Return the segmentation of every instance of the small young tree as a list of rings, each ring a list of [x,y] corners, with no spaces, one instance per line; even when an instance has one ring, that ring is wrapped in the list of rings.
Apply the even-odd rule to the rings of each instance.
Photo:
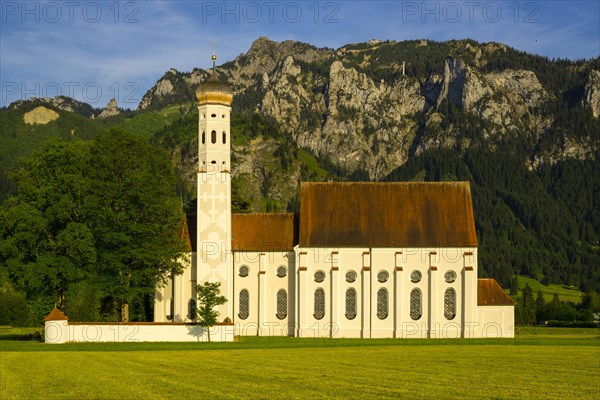
[[[224,304],[227,300],[226,297],[220,294],[220,282],[204,282],[206,283],[197,285],[198,306],[196,311],[198,319],[198,324],[204,328],[207,328],[208,336],[208,340],[210,343],[210,327],[214,326],[218,321],[218,311],[214,310],[214,307]]]

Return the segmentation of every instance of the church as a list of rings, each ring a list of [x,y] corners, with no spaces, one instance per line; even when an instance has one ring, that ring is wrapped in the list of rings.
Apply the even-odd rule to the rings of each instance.
[[[211,78],[200,85],[196,93],[199,113],[199,158],[197,174],[197,214],[184,234],[190,245],[190,253],[182,255],[184,273],[170,277],[168,284],[155,289],[154,322],[195,322],[196,284],[208,281],[221,283],[221,293],[229,300],[218,308],[220,320],[233,322],[236,335],[354,338],[443,338],[514,337],[514,302],[493,279],[478,279],[477,242],[471,192],[469,182],[412,182],[370,183],[309,182],[300,184],[300,213],[271,213],[231,214],[231,140],[230,121],[233,92],[227,84],[221,82],[214,68]]]

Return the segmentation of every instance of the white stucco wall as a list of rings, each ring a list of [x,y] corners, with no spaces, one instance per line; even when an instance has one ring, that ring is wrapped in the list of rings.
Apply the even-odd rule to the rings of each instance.
[[[243,336],[266,335],[285,336],[294,334],[294,328],[295,314],[294,309],[295,287],[295,263],[293,252],[234,252],[234,294],[233,298],[234,320],[238,329],[238,334]],[[287,292],[287,316],[281,320],[277,316],[277,292],[282,289]],[[240,318],[240,308],[239,299],[241,290],[247,290],[249,294],[249,316],[244,319]],[[277,269],[282,266],[286,269],[286,277],[277,277]],[[248,276],[240,277],[240,269],[243,265],[249,268]]]
[[[167,278],[166,284],[157,288],[155,292],[154,313],[154,322],[193,322],[196,318],[190,319],[188,315],[189,311],[188,306],[190,300],[196,300],[196,260],[196,253],[187,253],[180,257],[180,262],[184,268],[182,274]],[[172,320],[166,317],[171,314],[169,310],[171,300],[174,304],[174,314]]]
[[[294,252],[235,252],[232,257],[233,295],[231,300],[237,335],[245,336],[266,335],[290,335],[302,337],[406,338],[443,338],[514,337],[514,307],[477,306],[477,248],[368,248],[302,249],[297,247]],[[175,278],[175,321],[187,322],[187,302],[194,295],[193,260],[184,273]],[[158,291],[155,306],[155,321],[165,321],[171,289],[170,284]],[[454,318],[447,319],[444,312],[444,294],[449,287],[455,291],[456,305]],[[411,316],[411,291],[418,288],[422,293],[421,316],[414,321]],[[286,289],[288,297],[287,317],[281,320],[277,318],[277,291]],[[325,297],[325,315],[321,320],[314,317],[316,288],[324,289]],[[356,291],[356,315],[353,319],[346,318],[346,293],[351,287]],[[249,315],[244,320],[240,318],[239,294],[243,289],[249,292]],[[385,318],[378,317],[378,292],[381,288],[387,290],[388,308]],[[277,277],[277,269],[280,265],[287,268],[286,278]],[[346,282],[346,274],[352,270],[357,274],[355,282]],[[452,271],[457,275],[454,282],[446,282],[445,273]],[[422,273],[420,282],[411,282],[411,275],[415,271]],[[325,278],[323,282],[315,282],[316,271],[323,271]],[[243,266],[248,266],[249,276],[241,277],[238,270]],[[388,280],[379,283],[378,276],[380,272],[387,272]]]
[[[478,323],[475,336],[483,338],[514,338],[514,306],[478,306]]]
[[[476,305],[477,297],[477,248],[401,248],[395,249],[351,248],[327,249],[323,248],[295,249],[299,262],[296,304],[298,319],[298,336],[305,337],[317,336],[379,338],[387,337],[418,338],[473,337],[472,327],[477,321]],[[326,312],[324,318],[319,320],[314,317],[314,294],[318,287],[325,291]],[[447,319],[444,314],[444,294],[449,287],[455,291],[456,307],[454,319]],[[357,316],[351,320],[346,317],[346,291],[353,287],[357,293]],[[421,317],[415,320],[410,317],[410,296],[413,289],[421,290]],[[387,290],[388,312],[384,319],[378,316],[378,292],[382,289]],[[444,276],[447,271],[454,271],[456,279],[453,283],[446,283]],[[315,282],[314,275],[317,271],[325,272],[326,280],[320,283]],[[356,282],[346,282],[346,274],[349,270],[357,273]],[[418,283],[410,281],[413,271],[421,272],[421,279]],[[389,278],[384,282],[378,282],[379,272],[387,272]]]
[[[208,341],[207,331],[198,325],[170,323],[68,323],[68,321],[46,321],[45,326],[45,342],[53,344],[72,342],[200,342]],[[233,341],[235,330],[234,325],[221,325],[210,328],[211,341],[218,342]]]

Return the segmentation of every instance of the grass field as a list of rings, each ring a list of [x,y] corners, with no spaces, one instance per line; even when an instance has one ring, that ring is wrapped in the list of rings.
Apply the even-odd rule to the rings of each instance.
[[[516,339],[453,340],[349,339],[244,338],[235,343],[161,343],[99,344],[89,343],[54,345],[32,342],[0,341],[0,399],[105,399],[112,398],[135,399],[200,398],[204,399],[239,398],[385,398],[594,399],[600,390],[600,338],[598,329],[531,328],[519,330]]]
[[[519,295],[522,295],[522,290],[527,283],[532,288],[534,297],[537,295],[538,290],[541,290],[547,303],[552,300],[554,293],[558,294],[561,301],[569,301],[575,304],[580,303],[582,294],[577,288],[556,284],[550,284],[546,286],[536,280],[535,279],[523,276],[518,276],[519,291]]]

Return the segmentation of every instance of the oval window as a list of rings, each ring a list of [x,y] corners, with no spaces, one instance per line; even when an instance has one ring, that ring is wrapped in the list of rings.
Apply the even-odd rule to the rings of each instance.
[[[389,278],[389,274],[387,271],[383,270],[378,272],[377,277],[378,282],[383,283],[387,282],[387,281]]]
[[[357,278],[357,274],[355,271],[351,270],[347,272],[345,276],[346,282],[351,283],[355,282]]]
[[[411,278],[411,282],[416,283],[420,282],[422,278],[422,275],[420,271],[416,270],[412,272],[410,276]]]
[[[446,282],[449,283],[453,283],[456,279],[456,273],[453,271],[447,271],[444,276]]]
[[[280,278],[282,278],[286,276],[287,275],[287,271],[286,267],[282,266],[279,266],[277,269],[277,276]]]
[[[320,283],[324,281],[325,279],[325,273],[322,271],[317,271],[316,273],[315,271],[314,278],[315,282]]]
[[[242,265],[239,269],[239,276],[242,277],[247,277],[249,274],[249,267],[245,265]]]

